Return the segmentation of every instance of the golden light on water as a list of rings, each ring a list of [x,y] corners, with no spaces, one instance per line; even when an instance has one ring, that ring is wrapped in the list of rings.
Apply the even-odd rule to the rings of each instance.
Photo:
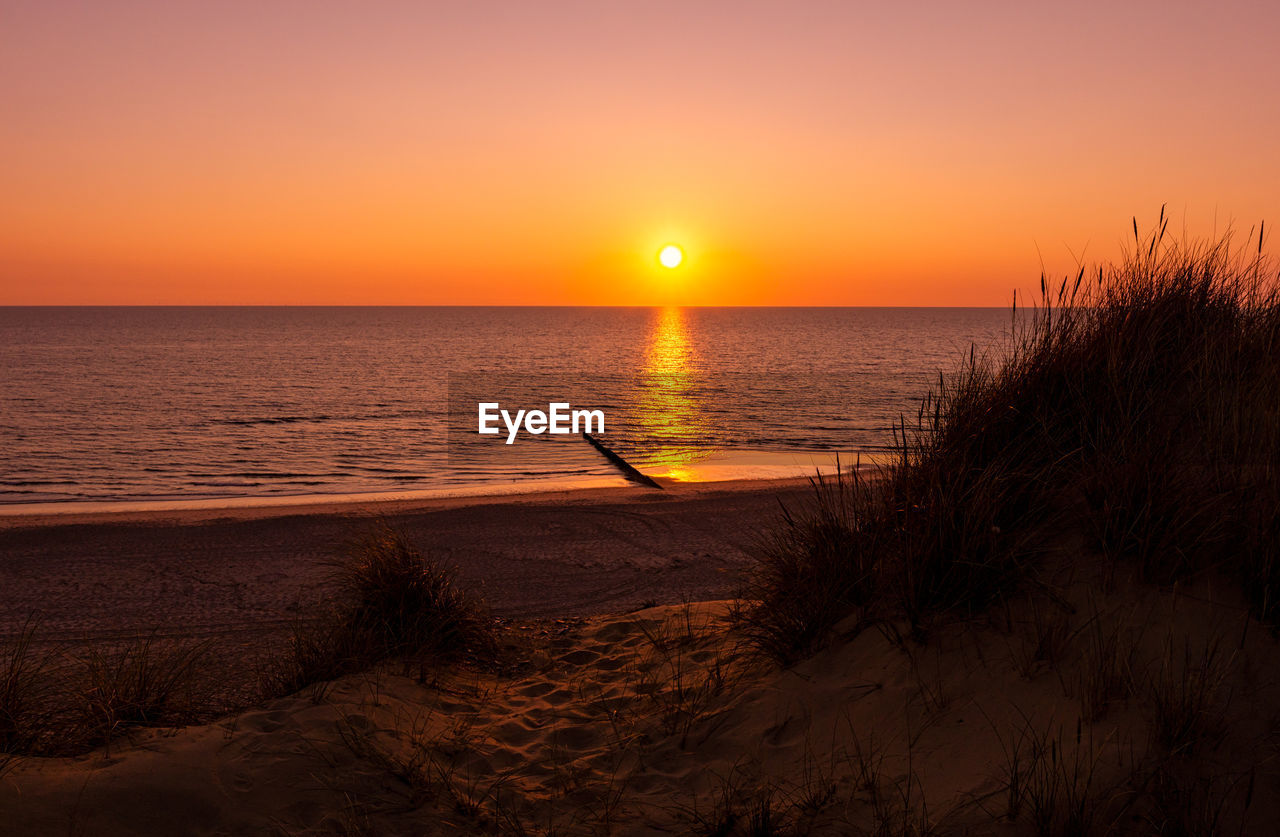
[[[658,258],[664,268],[673,269],[679,266],[684,261],[684,254],[682,250],[678,245],[670,244],[663,247],[659,253]]]
[[[697,367],[696,355],[688,334],[685,312],[679,308],[667,308],[658,312],[648,338],[644,362],[639,378],[641,393],[637,404],[634,425],[656,449],[650,452],[651,463],[665,470],[649,471],[652,475],[677,477],[683,466],[706,455],[706,451],[697,444],[706,437],[707,422],[694,390]]]

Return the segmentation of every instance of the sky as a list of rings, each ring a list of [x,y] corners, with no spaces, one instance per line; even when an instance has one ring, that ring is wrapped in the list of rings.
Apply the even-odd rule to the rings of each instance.
[[[1090,3],[422,2],[0,2],[0,304],[1008,305],[1013,289],[1036,289],[1042,266],[1052,277],[1119,254],[1135,216],[1145,229],[1167,204],[1172,232],[1198,238],[1280,221],[1280,7],[1278,3]],[[669,242],[686,251],[682,266],[665,270],[655,256]]]

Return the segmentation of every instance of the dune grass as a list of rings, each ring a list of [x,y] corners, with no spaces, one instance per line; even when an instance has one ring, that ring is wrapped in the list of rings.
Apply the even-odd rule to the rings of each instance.
[[[341,560],[335,564],[332,582],[333,594],[317,614],[295,626],[288,654],[264,674],[263,690],[269,694],[288,694],[309,685],[363,669],[392,657],[412,658],[420,662],[455,660],[465,656],[489,657],[497,646],[494,625],[479,602],[460,591],[452,568],[420,552],[405,535],[384,524],[362,535],[350,544]]]
[[[152,726],[181,726],[207,718],[213,701],[197,674],[208,644],[167,640],[151,635],[84,648],[75,654],[39,643],[35,621],[29,619],[21,634],[0,647],[0,759],[9,756],[70,756],[112,743],[137,728]]]
[[[109,744],[123,732],[132,728],[167,724],[182,725],[198,717],[196,709],[203,701],[196,694],[196,672],[209,644],[205,643],[160,642],[153,636],[147,636],[122,647],[106,650],[90,647],[78,660],[79,676],[72,680],[83,730],[83,744],[91,747]]]
[[[48,654],[38,652],[35,647],[35,623],[29,618],[20,633],[8,644],[0,648],[0,754],[17,754],[37,752],[43,747],[50,728],[50,684],[48,675],[51,660]]]
[[[1073,675],[1058,671],[1064,690],[1078,702],[1074,727],[1033,726],[1011,731],[1006,753],[1007,819],[1037,835],[1116,833],[1123,818],[1155,833],[1245,833],[1258,766],[1227,723],[1238,653],[1216,636],[1172,635],[1154,660],[1141,652],[1141,623],[1098,611],[1078,613],[1047,583],[1050,551],[1107,589],[1121,578],[1178,589],[1197,582],[1236,584],[1253,617],[1276,632],[1280,616],[1280,273],[1263,253],[1261,229],[1240,249],[1229,236],[1212,243],[1170,242],[1163,213],[1153,233],[1135,234],[1132,248],[1118,263],[1085,270],[1051,288],[1043,278],[1038,306],[1013,313],[1011,339],[1001,355],[982,358],[972,351],[896,429],[893,462],[877,469],[814,479],[814,501],[805,511],[792,511],[760,541],[759,566],[738,614],[739,629],[765,653],[786,666],[876,623],[909,654],[939,630],[1002,603],[1010,623],[1013,603],[1028,602],[1019,643],[1012,644],[1012,669],[1028,680],[1070,658]],[[1137,708],[1145,718],[1147,746],[1123,736],[1103,721]]]
[[[1261,230],[1242,248],[1233,247],[1230,235],[1210,244],[1169,241],[1163,211],[1155,231],[1143,238],[1135,228],[1133,248],[1117,263],[1081,271],[1053,288],[1042,276],[1040,304],[1028,311],[1014,307],[1010,345],[999,358],[969,354],[954,374],[942,378],[911,421],[904,419],[895,432],[894,461],[874,474],[815,479],[817,503],[805,513],[792,513],[764,541],[742,628],[766,652],[786,664],[818,648],[840,621],[857,614],[859,626],[881,619],[905,619],[919,639],[938,616],[976,614],[1026,578],[1049,529],[1082,533],[1105,558],[1132,566],[1147,580],[1167,584],[1211,569],[1235,576],[1262,621],[1275,625],[1280,612],[1280,395],[1280,302],[1275,263],[1263,255]]]

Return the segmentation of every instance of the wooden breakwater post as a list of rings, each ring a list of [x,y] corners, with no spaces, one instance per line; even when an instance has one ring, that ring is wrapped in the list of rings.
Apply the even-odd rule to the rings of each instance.
[[[652,488],[663,490],[662,486],[654,480],[641,472],[589,433],[582,431],[583,438],[588,442],[617,468],[627,479]]]

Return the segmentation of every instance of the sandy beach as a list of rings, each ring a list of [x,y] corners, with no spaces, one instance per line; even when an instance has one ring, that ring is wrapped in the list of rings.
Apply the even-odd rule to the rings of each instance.
[[[405,532],[427,552],[456,566],[462,586],[480,596],[496,616],[515,621],[627,611],[648,604],[725,598],[736,591],[752,540],[762,525],[778,516],[782,506],[805,502],[811,490],[805,479],[669,484],[665,490],[625,487],[378,503],[352,503],[0,517],[0,638],[10,637],[32,616],[45,640],[71,643],[157,632],[163,636],[242,638],[245,643],[274,636],[295,620],[299,605],[322,597],[332,562],[349,540],[383,521]]]

